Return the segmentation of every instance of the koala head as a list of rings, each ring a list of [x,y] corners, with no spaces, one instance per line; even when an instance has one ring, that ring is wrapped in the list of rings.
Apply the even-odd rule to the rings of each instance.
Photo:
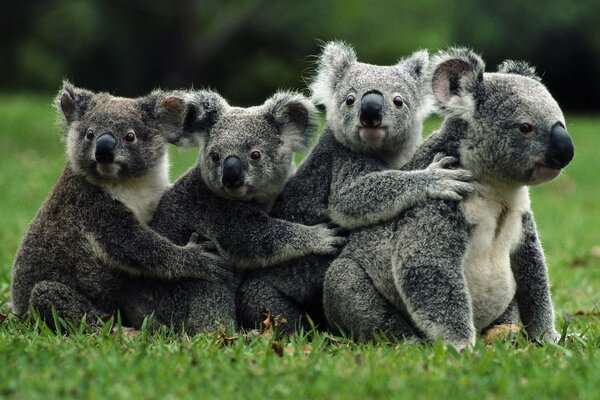
[[[134,99],[117,97],[104,93],[96,93],[76,87],[66,81],[56,97],[56,105],[66,124],[65,134],[70,165],[75,172],[97,181],[133,178],[141,177],[154,168],[168,168],[166,148],[167,142],[178,143],[182,135],[177,119],[181,117],[184,103],[167,99],[163,93],[156,91],[147,96]]]
[[[478,55],[466,49],[457,48],[442,52],[434,57],[431,67],[431,88],[440,108],[452,119],[458,119],[466,122],[467,132],[460,149],[461,163],[481,178],[507,184],[530,185],[541,183],[555,178],[572,159],[574,154],[573,143],[568,133],[561,109],[536,74],[534,68],[522,62],[506,61],[500,65],[496,73],[484,73],[485,64]]]
[[[310,137],[316,126],[316,109],[312,102],[300,94],[291,92],[278,92],[261,105],[247,108],[232,107],[216,93],[207,91],[198,91],[188,95],[187,101],[189,109],[185,130],[195,132],[201,148],[199,166],[203,179],[212,191],[225,199],[247,201],[252,200],[264,203],[272,201],[281,191],[292,169],[293,152],[303,151],[310,145]]]
[[[371,154],[396,154],[406,151],[410,157],[421,141],[422,122],[428,113],[424,76],[429,62],[428,52],[419,51],[391,66],[379,66],[358,62],[354,50],[347,45],[337,42],[329,42],[324,48],[318,62],[317,74],[311,85],[313,99],[326,107],[327,121],[337,140],[355,152]]]

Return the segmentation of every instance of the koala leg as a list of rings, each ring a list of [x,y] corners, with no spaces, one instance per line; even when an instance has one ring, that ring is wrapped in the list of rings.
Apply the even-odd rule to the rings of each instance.
[[[382,333],[389,337],[418,340],[419,336],[406,320],[377,290],[366,272],[354,261],[347,258],[335,260],[328,269],[325,279],[323,299],[326,317],[331,325],[351,333],[357,339],[363,341],[372,339],[375,333]]]
[[[228,285],[199,280],[185,280],[165,281],[156,279],[134,278],[129,281],[127,286],[119,301],[119,307],[121,311],[124,324],[132,326],[139,329],[145,318],[150,318],[150,330],[156,329],[162,325],[172,326],[176,330],[182,329],[192,334],[216,331],[220,324],[235,325],[235,284]]]
[[[81,320],[85,314],[88,323],[97,323],[98,319],[107,320],[112,314],[98,310],[90,300],[74,289],[62,283],[54,281],[41,281],[36,284],[31,291],[30,300],[30,307],[36,309],[44,321],[53,327],[52,307],[54,307],[59,317],[72,322],[77,322]]]
[[[236,318],[235,295],[236,290],[235,285],[221,284],[203,281],[195,281],[188,290],[189,300],[188,311],[184,323],[185,330],[191,333],[210,332],[217,331],[222,324],[229,327],[237,328]]]
[[[306,330],[310,330],[310,325],[306,319],[304,311],[302,307],[271,284],[266,277],[250,277],[242,285],[238,294],[238,311],[242,326],[246,328],[258,328],[264,319],[264,312],[270,312],[273,316],[284,315],[287,321],[287,323],[278,327],[279,332],[286,334],[292,334],[297,329],[302,328]]]

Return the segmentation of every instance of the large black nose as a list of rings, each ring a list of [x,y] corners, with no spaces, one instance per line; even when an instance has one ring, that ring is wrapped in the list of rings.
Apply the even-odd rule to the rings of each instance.
[[[229,156],[224,160],[223,165],[222,184],[227,188],[236,188],[241,186],[244,184],[243,171],[241,160],[235,156]]]
[[[375,128],[380,126],[382,122],[383,98],[382,94],[375,92],[369,92],[363,96],[361,101],[360,120],[361,124],[365,127],[370,128]]]
[[[96,141],[95,152],[95,158],[98,163],[105,164],[111,164],[114,160],[114,151],[117,145],[117,141],[115,137],[110,133],[106,133],[101,135]]]
[[[550,134],[550,144],[546,156],[546,163],[552,168],[561,169],[568,165],[573,158],[574,154],[574,146],[571,138],[569,134],[561,123],[557,123],[552,127]]]

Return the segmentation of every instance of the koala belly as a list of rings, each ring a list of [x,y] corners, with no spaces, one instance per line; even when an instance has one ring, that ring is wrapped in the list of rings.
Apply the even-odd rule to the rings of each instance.
[[[497,201],[479,196],[474,196],[463,202],[462,207],[463,212],[471,229],[465,254],[462,261],[463,269],[472,304],[474,325],[479,330],[488,326],[504,312],[514,297],[516,290],[516,284],[511,267],[511,254],[522,239],[522,210],[518,207],[513,208]]]

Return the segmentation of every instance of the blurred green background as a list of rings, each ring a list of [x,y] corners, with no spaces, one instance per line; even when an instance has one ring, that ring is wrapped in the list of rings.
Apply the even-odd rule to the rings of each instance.
[[[569,1],[557,0],[503,1],[471,0],[373,1],[339,0],[310,1],[224,0],[175,0],[166,2],[99,0],[49,0],[44,2],[22,0],[4,3],[0,15],[0,91],[22,91],[52,93],[58,89],[62,78],[70,78],[76,85],[126,96],[141,95],[158,86],[165,88],[210,87],[218,90],[234,104],[245,105],[260,103],[277,88],[303,89],[310,74],[312,56],[319,54],[319,41],[344,40],[355,46],[361,60],[372,63],[391,64],[400,57],[420,48],[439,49],[455,44],[470,46],[482,53],[490,71],[505,58],[524,59],[534,64],[563,108],[568,111],[591,112],[600,110],[600,0]]]

